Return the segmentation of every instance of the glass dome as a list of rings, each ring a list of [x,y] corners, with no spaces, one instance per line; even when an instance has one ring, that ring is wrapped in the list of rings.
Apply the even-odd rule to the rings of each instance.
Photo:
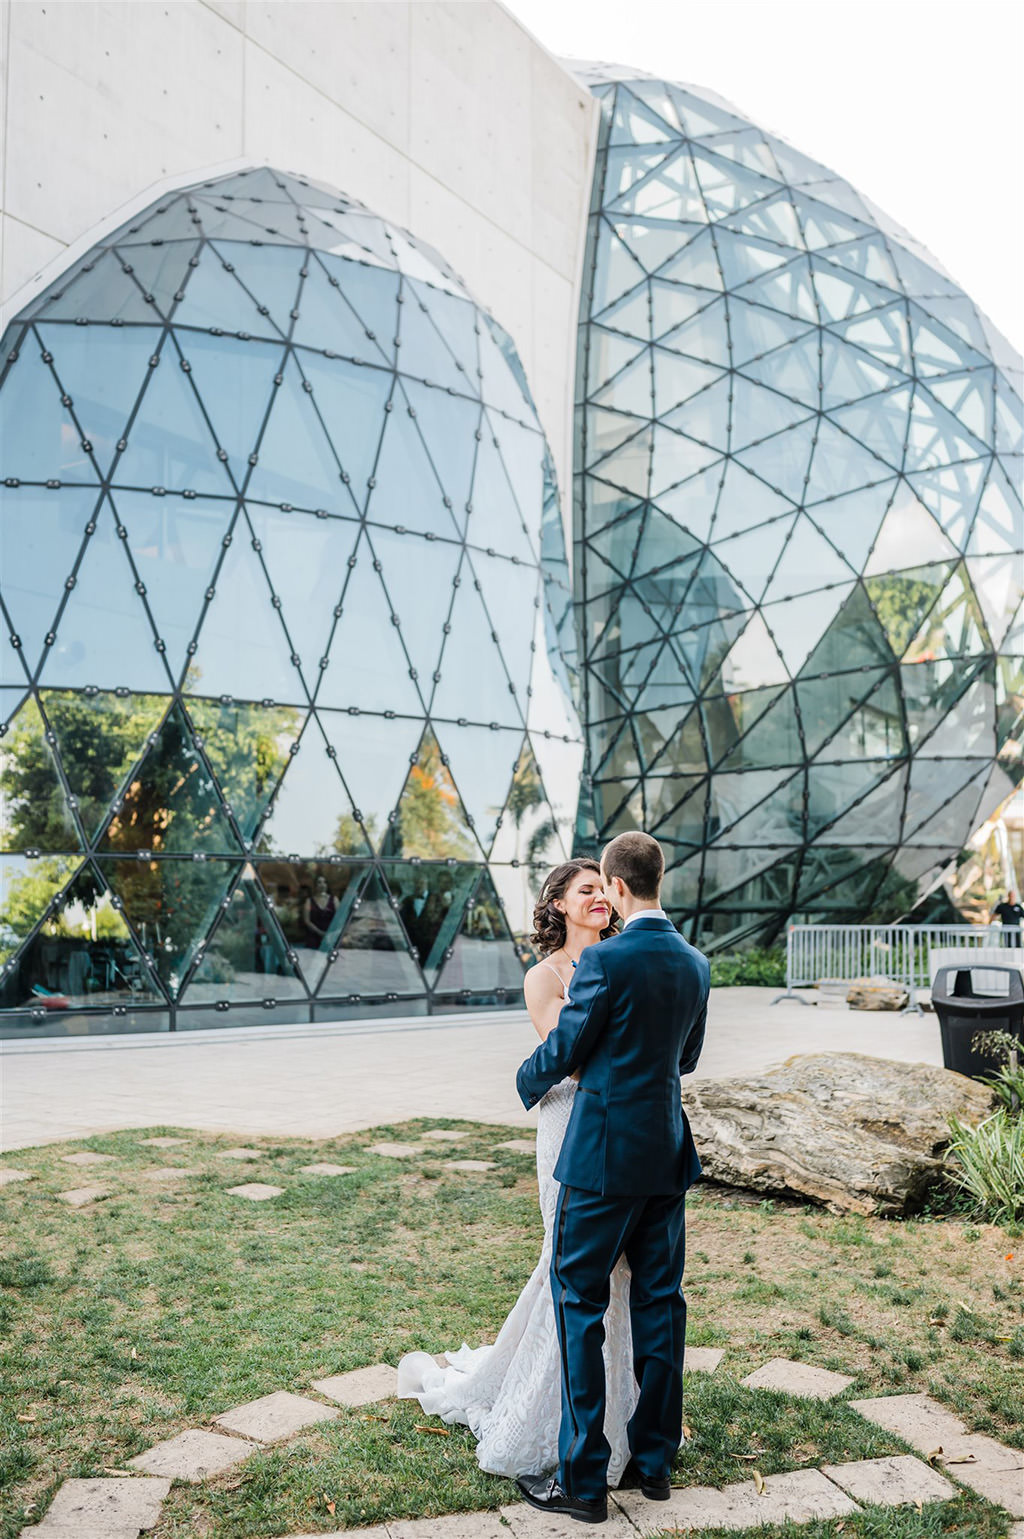
[[[790,916],[854,920],[903,914],[936,880],[979,822],[1009,794],[1021,773],[1022,646],[1021,359],[931,257],[850,185],[705,92],[598,65],[578,69],[602,104],[579,337],[575,523],[583,701],[592,781],[580,822],[585,844],[637,826],[656,834],[669,852],[668,904],[690,933],[711,947],[777,931]]]
[[[4,338],[0,398],[0,530],[3,536],[3,818],[0,830],[0,998],[8,1028],[104,1027],[323,1018],[518,1002],[533,874],[566,854],[572,837],[583,745],[569,695],[567,571],[552,464],[514,345],[435,252],[341,194],[267,168],[175,191],[108,236],[16,318]]]

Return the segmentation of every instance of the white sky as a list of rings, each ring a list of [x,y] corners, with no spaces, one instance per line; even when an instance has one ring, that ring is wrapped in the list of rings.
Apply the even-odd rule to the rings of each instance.
[[[845,177],[921,241],[1018,349],[1024,347],[1024,123],[1021,107],[1024,66],[1024,7],[1016,0],[504,0],[509,9],[554,54],[636,66],[655,75],[711,88],[746,115]]]

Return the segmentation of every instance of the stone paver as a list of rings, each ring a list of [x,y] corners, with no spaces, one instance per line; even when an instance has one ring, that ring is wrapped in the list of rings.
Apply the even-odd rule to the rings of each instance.
[[[577,1539],[587,1529],[578,1522],[569,1518],[542,1513],[525,1502],[501,1508],[501,1515],[508,1522],[508,1528],[502,1531],[507,1539],[511,1530],[512,1539]],[[599,1527],[603,1539],[638,1539],[635,1527],[613,1503],[609,1501],[607,1522]],[[436,1539],[443,1539],[440,1529]]]
[[[154,1527],[159,1520],[161,1504],[169,1493],[171,1484],[168,1478],[141,1477],[135,1478],[68,1479],[60,1487],[39,1528],[78,1534],[89,1528],[108,1533],[129,1529],[136,1531]]]
[[[421,1135],[423,1138],[439,1142],[458,1142],[470,1136],[468,1132],[451,1130],[436,1129],[425,1132]]]
[[[104,1185],[94,1185],[67,1191],[58,1194],[59,1198],[71,1206],[77,1208],[83,1207],[111,1194],[114,1188]]]
[[[148,1474],[195,1482],[211,1477],[241,1462],[258,1449],[256,1443],[199,1429],[189,1429],[172,1438],[163,1441],[128,1461],[129,1465]]]
[[[446,1161],[443,1168],[450,1170],[469,1172],[485,1172],[496,1168],[495,1162],[477,1160],[473,1159]]]
[[[719,1366],[725,1355],[725,1350],[720,1348],[686,1347],[684,1359],[684,1371],[688,1373],[697,1372],[713,1373]]]
[[[334,1531],[326,1534],[321,1532],[316,1534],[308,1533],[285,1536],[285,1539],[390,1539],[388,1528],[382,1526],[355,1530]]]
[[[253,1201],[264,1201],[283,1194],[284,1189],[279,1187],[262,1183],[244,1183],[227,1189],[228,1193]]]
[[[263,1159],[265,1156],[263,1151],[242,1146],[238,1146],[217,1152],[217,1158],[241,1161],[249,1161]]]
[[[115,1156],[89,1151],[80,1151],[60,1157],[63,1162],[79,1166],[88,1166],[115,1161]]]
[[[338,1410],[307,1398],[283,1391],[278,1391],[231,1409],[214,1419],[217,1425],[260,1443],[269,1443],[291,1436],[308,1426],[339,1416]]]
[[[885,1457],[842,1464],[823,1466],[821,1472],[838,1485],[857,1502],[882,1506],[892,1506],[948,1500],[956,1495],[956,1488],[935,1469],[915,1457],[907,1455]]]
[[[189,1168],[183,1167],[157,1167],[140,1173],[141,1179],[154,1182],[170,1181],[201,1174],[201,1169],[194,1167]]]
[[[355,1172],[357,1167],[344,1166],[326,1162],[321,1162],[300,1167],[300,1172],[314,1176],[331,1177],[347,1175]]]
[[[763,1493],[759,1495],[752,1479],[720,1489],[695,1487],[674,1490],[668,1502],[651,1503],[638,1491],[615,1492],[613,1501],[627,1514],[642,1536],[660,1535],[675,1526],[682,1530],[720,1527],[744,1529],[770,1523],[797,1522],[846,1516],[859,1510],[855,1502],[816,1469],[765,1477]]]
[[[854,1382],[852,1377],[788,1359],[772,1359],[739,1382],[745,1387],[773,1390],[804,1398],[823,1400],[834,1398]]]
[[[1006,1539],[1024,1539],[1024,1522],[1016,1522],[1012,1524]]]
[[[140,1141],[140,1146],[158,1148],[169,1148],[190,1142],[188,1138],[173,1136],[158,1136],[145,1139]]]
[[[496,1148],[526,1155],[534,1155],[536,1151],[536,1144],[534,1140],[522,1138],[517,1138],[498,1143]]]
[[[0,1168],[0,1187],[21,1181],[33,1179],[33,1173],[11,1167]]]
[[[390,1142],[381,1142],[369,1146],[369,1152],[388,1158],[406,1158],[424,1153],[421,1146]]]
[[[502,1525],[498,1512],[477,1512],[465,1514],[457,1514],[438,1519],[395,1520],[386,1525],[389,1539],[509,1539],[509,1529]]]
[[[874,1423],[897,1435],[921,1453],[931,1457],[941,1448],[940,1464],[948,1475],[1006,1510],[1013,1518],[1024,1518],[1024,1452],[1001,1444],[985,1435],[968,1433],[963,1421],[924,1393],[899,1396],[879,1397],[851,1402],[852,1407]]]
[[[327,1398],[346,1406],[358,1406],[376,1403],[396,1395],[397,1381],[396,1369],[387,1364],[382,1363],[339,1374],[313,1382],[313,1387]]]
[[[41,1524],[24,1528],[20,1531],[18,1539],[139,1539],[139,1530],[137,1525],[110,1525],[103,1523],[98,1527],[91,1524],[83,1525],[77,1521],[70,1525],[65,1524],[53,1525],[44,1520]]]

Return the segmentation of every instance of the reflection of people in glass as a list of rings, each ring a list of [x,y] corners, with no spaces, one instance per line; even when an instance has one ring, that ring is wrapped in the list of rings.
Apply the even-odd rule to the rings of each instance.
[[[302,917],[306,944],[313,949],[318,949],[326,936],[333,921],[337,906],[336,901],[330,891],[325,877],[321,875],[316,878],[312,894],[307,893],[302,908]]]
[[[1007,891],[1005,899],[994,907],[993,916],[1003,927],[1017,928],[1024,925],[1024,906],[1018,901],[1016,892],[1012,889]],[[1002,941],[1003,946],[1011,946],[1021,943],[1012,936],[1003,934]]]
[[[429,952],[436,927],[436,898],[432,895],[427,875],[423,873],[417,876],[413,890],[402,901],[399,912],[401,920],[412,943],[422,958]]]

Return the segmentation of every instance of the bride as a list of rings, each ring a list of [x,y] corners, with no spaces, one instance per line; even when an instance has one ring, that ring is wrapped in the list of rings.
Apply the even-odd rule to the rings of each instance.
[[[407,1354],[398,1365],[398,1396],[418,1399],[424,1412],[468,1426],[478,1441],[477,1457],[482,1470],[509,1478],[526,1471],[545,1472],[557,1466],[561,1395],[561,1366],[549,1280],[553,1224],[559,1188],[553,1173],[576,1093],[575,1080],[566,1078],[543,1097],[538,1106],[537,1166],[544,1239],[539,1261],[492,1345],[446,1353],[447,1366],[442,1367],[426,1351]],[[535,909],[533,942],[543,958],[525,977],[525,1000],[536,1031],[543,1040],[556,1025],[574,967],[584,949],[613,933],[616,927],[595,860],[575,859],[557,866],[547,877]],[[605,1433],[611,1448],[607,1483],[616,1487],[629,1458],[626,1428],[636,1403],[629,1310],[629,1268],[621,1257],[612,1276],[604,1349],[607,1390]]]

